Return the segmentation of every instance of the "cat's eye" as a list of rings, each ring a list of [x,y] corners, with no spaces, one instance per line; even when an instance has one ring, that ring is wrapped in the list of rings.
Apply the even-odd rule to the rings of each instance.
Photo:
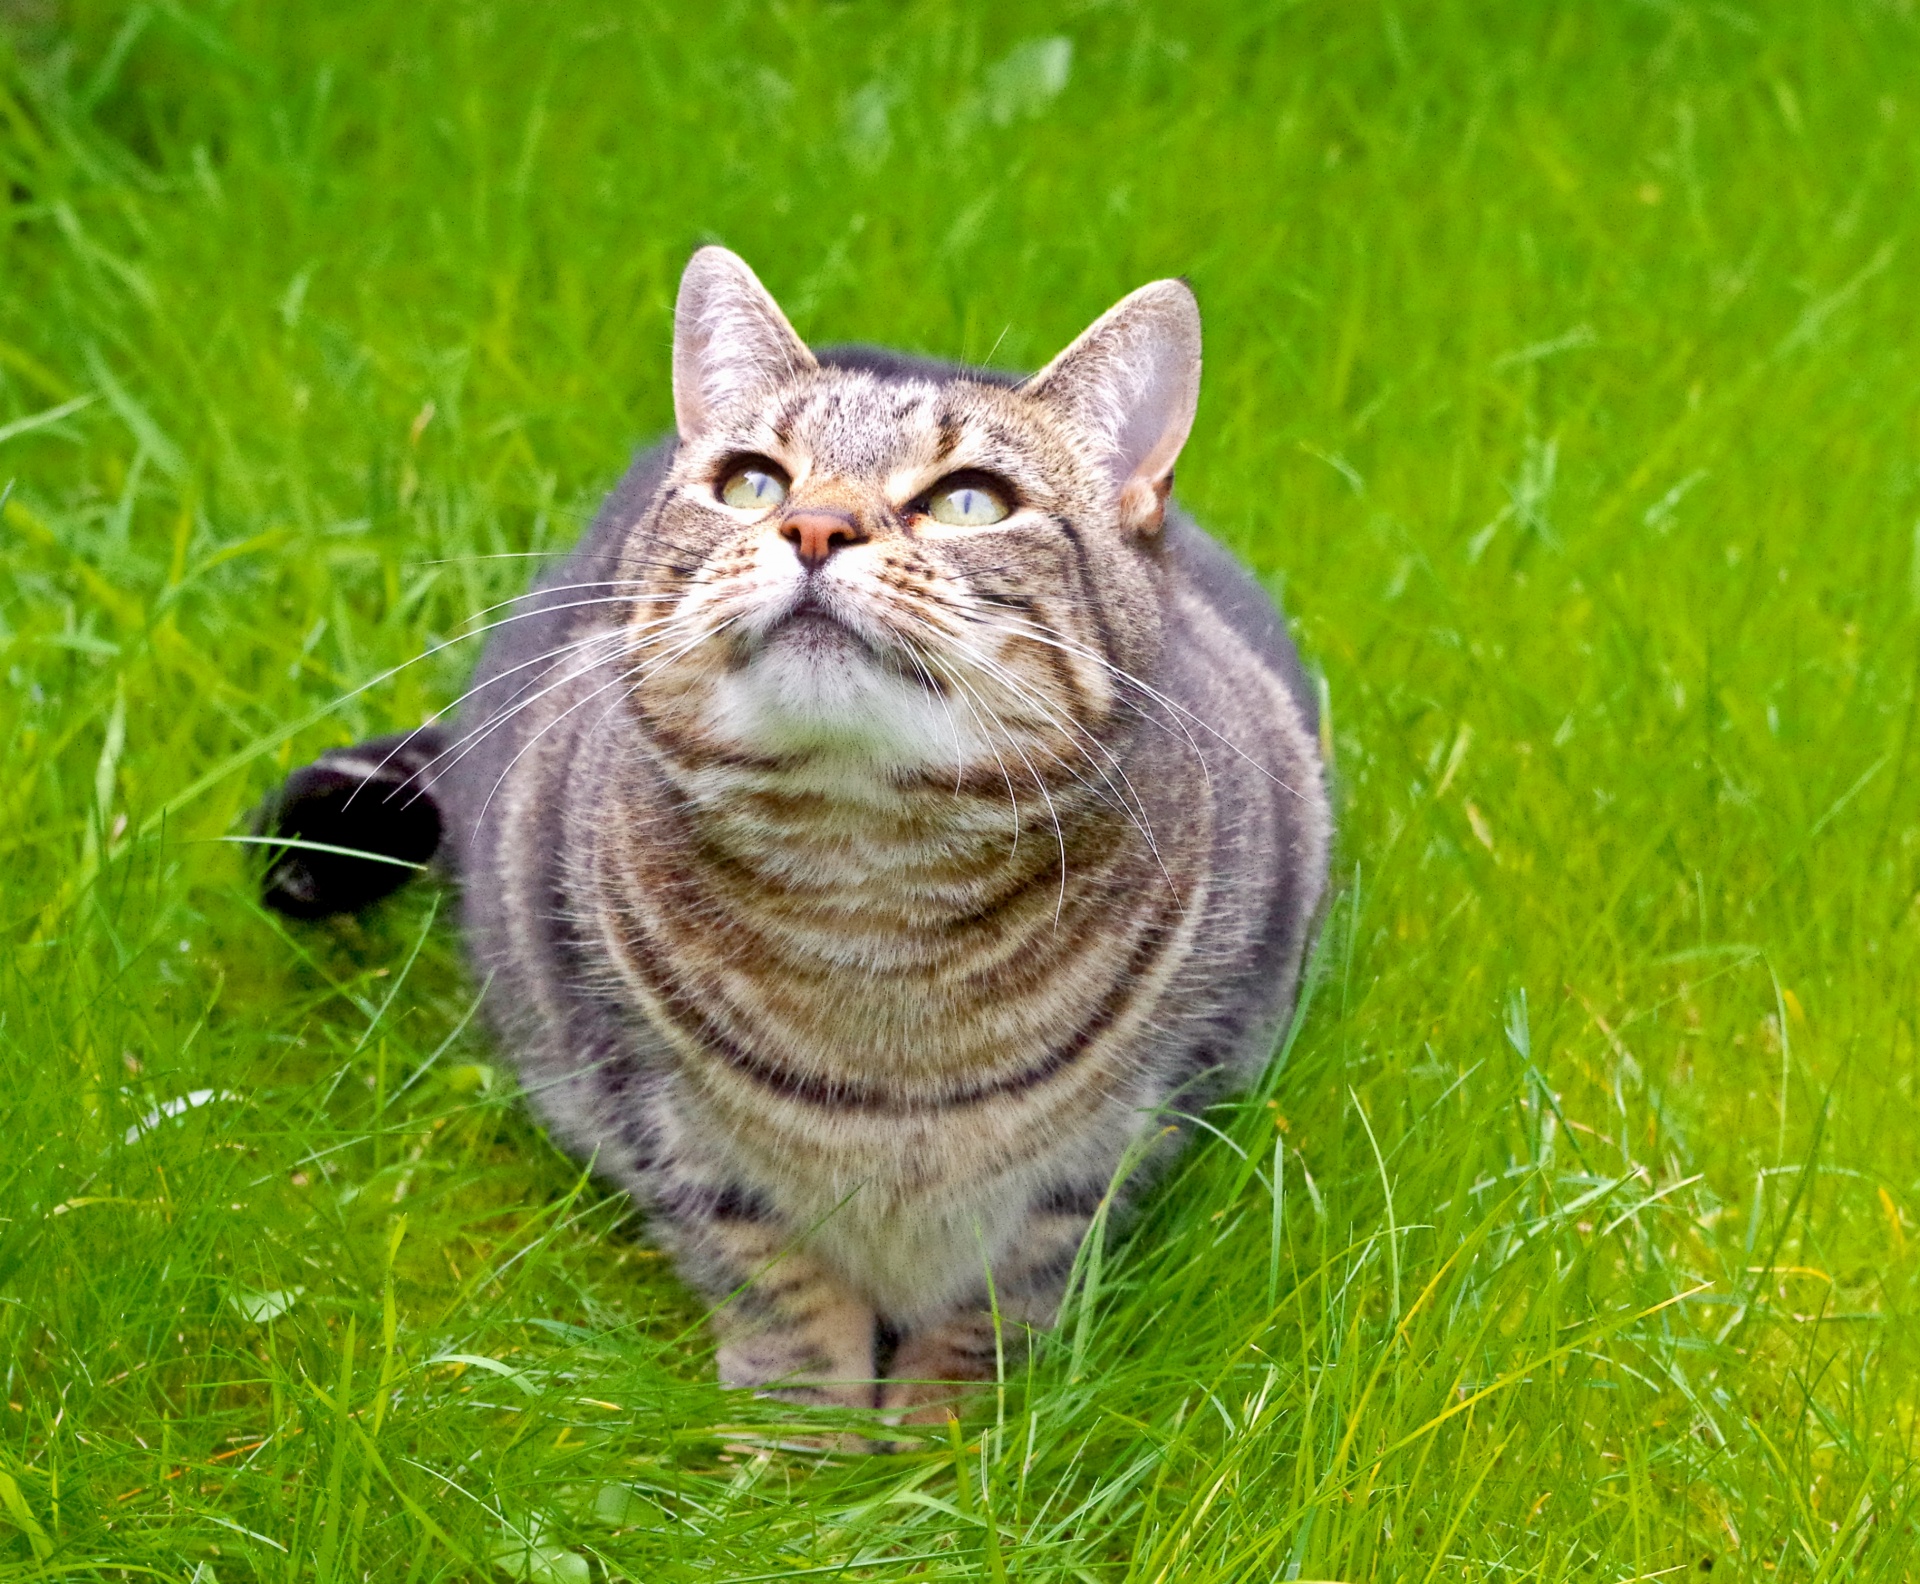
[[[933,490],[926,499],[926,512],[935,522],[954,527],[986,527],[1004,520],[1010,513],[1010,503],[1002,491],[978,479],[959,479],[944,482]]]
[[[724,478],[717,492],[720,500],[727,506],[741,510],[764,510],[779,505],[787,496],[787,483],[783,474],[771,464],[747,463],[734,468]]]

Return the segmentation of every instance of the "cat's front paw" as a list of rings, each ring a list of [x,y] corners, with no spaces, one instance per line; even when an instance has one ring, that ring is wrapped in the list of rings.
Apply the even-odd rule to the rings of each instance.
[[[806,1406],[868,1408],[877,1406],[874,1311],[809,1262],[796,1260],[748,1290],[715,1320],[719,1332],[718,1371],[722,1385]]]
[[[881,1385],[872,1378],[871,1352],[830,1345],[849,1336],[839,1316],[825,1323],[817,1317],[790,1328],[766,1329],[732,1337],[719,1348],[719,1376],[723,1385],[804,1409],[872,1411]],[[733,1450],[857,1454],[891,1449],[886,1438],[858,1427],[816,1427],[803,1423],[792,1426],[767,1426],[739,1432],[740,1444]]]
[[[878,1404],[889,1424],[938,1427],[963,1409],[967,1401],[998,1376],[999,1356],[991,1314],[962,1314],[902,1337],[881,1387]]]

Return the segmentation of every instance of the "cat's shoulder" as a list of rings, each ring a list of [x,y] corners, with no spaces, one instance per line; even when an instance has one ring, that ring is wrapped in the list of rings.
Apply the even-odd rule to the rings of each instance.
[[[1319,706],[1317,692],[1299,656],[1278,603],[1250,570],[1231,552],[1177,505],[1169,504],[1164,532],[1166,552],[1180,576],[1222,623],[1234,631],[1281,679],[1295,702],[1310,734],[1318,732]]]

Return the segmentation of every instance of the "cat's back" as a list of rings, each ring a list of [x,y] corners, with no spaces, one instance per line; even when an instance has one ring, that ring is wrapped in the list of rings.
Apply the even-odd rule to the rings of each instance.
[[[1281,681],[1308,734],[1318,736],[1318,698],[1286,625],[1280,605],[1228,549],[1176,505],[1170,505],[1167,514],[1165,550],[1183,587],[1218,622],[1232,631],[1255,657]]]

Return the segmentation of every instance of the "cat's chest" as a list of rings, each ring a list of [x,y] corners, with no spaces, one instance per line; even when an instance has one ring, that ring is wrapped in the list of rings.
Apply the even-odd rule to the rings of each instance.
[[[907,1114],[1054,1090],[1067,1070],[1087,1067],[1140,1013],[1157,981],[1181,958],[1204,900],[1205,810],[1185,821],[1180,841],[1150,843],[1134,824],[1085,817],[1038,824],[992,823],[965,804],[945,822],[915,812],[890,820],[817,819],[818,809],[755,810],[748,830],[650,828],[648,841],[607,840],[592,880],[599,934],[632,999],[714,1101],[747,1117],[770,1117],[783,1105],[854,1114]]]

